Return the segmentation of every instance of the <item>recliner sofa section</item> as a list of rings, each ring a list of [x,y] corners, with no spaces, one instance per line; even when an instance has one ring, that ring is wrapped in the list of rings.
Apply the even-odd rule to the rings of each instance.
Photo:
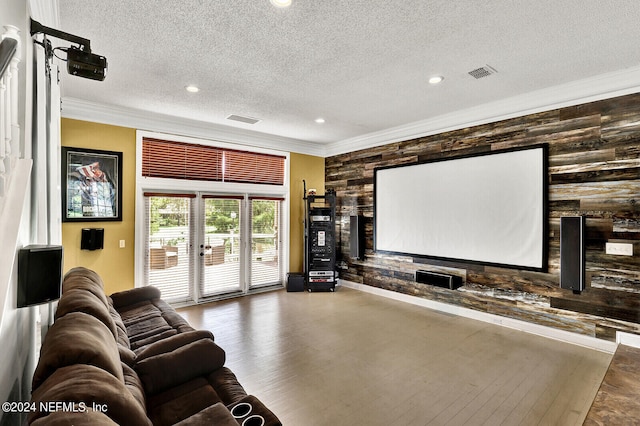
[[[272,426],[281,425],[279,419],[254,396],[248,395],[231,370],[225,367],[226,352],[215,343],[213,334],[205,330],[195,330],[168,304],[160,298],[159,289],[152,287],[138,288],[105,296],[102,279],[95,272],[85,268],[74,268],[65,275],[62,292],[55,315],[55,321],[46,334],[32,382],[32,402],[34,409],[27,418],[30,425],[60,424],[89,425],[173,425]]]

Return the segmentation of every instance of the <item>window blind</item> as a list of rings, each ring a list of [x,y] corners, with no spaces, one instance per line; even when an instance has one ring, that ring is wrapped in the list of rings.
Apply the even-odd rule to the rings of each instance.
[[[171,141],[145,137],[142,141],[142,177],[150,177],[189,180],[220,181],[227,182],[284,185],[284,156],[236,150],[203,145]]]

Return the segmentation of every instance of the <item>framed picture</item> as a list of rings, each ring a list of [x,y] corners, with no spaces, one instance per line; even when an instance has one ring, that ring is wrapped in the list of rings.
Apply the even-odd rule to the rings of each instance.
[[[62,147],[62,194],[63,222],[106,221],[122,221],[122,152],[116,152],[66,147]]]

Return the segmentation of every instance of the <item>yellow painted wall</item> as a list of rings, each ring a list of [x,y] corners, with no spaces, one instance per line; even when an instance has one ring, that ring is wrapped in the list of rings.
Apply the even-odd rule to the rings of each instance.
[[[307,190],[312,189],[316,189],[318,194],[324,194],[325,188],[325,161],[323,157],[319,157],[301,154],[291,153],[290,159],[290,251],[289,272],[302,272],[303,268],[303,234],[304,230],[303,219],[304,219],[303,180],[305,180]]]
[[[69,119],[63,119],[61,124],[62,146],[123,152],[123,222],[84,222],[62,223],[62,235],[64,250],[64,271],[76,266],[84,266],[94,270],[102,277],[105,284],[105,292],[109,294],[134,287],[135,197],[135,167],[136,129],[127,128]],[[306,180],[307,189],[315,188],[319,194],[324,194],[324,158],[301,154],[291,153],[290,160],[290,253],[289,272],[301,272],[303,260],[303,221],[304,215],[303,188],[303,179]],[[88,227],[105,228],[104,249],[94,251],[80,250],[81,229]],[[119,248],[119,240],[125,240],[126,248]]]
[[[134,129],[62,118],[61,129],[61,138],[62,146],[123,152],[122,222],[71,222],[62,224],[62,241],[64,249],[64,271],[76,266],[84,266],[97,272],[103,279],[105,286],[105,292],[109,294],[134,287],[135,185],[135,163],[136,133]],[[104,249],[92,251],[80,250],[81,228],[104,228]],[[125,248],[119,248],[119,240],[125,240]]]

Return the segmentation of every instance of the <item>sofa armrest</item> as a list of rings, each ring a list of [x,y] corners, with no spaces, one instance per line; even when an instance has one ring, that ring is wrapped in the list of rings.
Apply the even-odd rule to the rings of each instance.
[[[260,424],[266,426],[282,426],[282,424],[272,411],[267,408],[258,398],[252,395],[248,395],[243,398],[227,406],[230,412],[236,419],[239,424]]]
[[[226,360],[226,353],[210,339],[201,339],[179,348],[171,352],[159,354],[136,362],[135,369],[143,385],[146,395],[153,395],[165,390],[179,385],[201,376],[205,376],[223,366]]]
[[[117,309],[143,301],[161,298],[161,292],[157,287],[151,286],[146,286],[144,287],[139,287],[111,294],[110,296],[112,300],[114,308]]]
[[[145,359],[161,354],[170,352],[201,339],[207,339],[214,340],[213,334],[207,330],[196,330],[187,332],[180,333],[153,343],[147,346],[136,355],[136,362],[140,362]]]
[[[219,402],[179,422],[174,426],[188,426],[192,425],[196,426],[205,425],[228,426],[238,426],[238,423],[228,409],[220,402]]]

